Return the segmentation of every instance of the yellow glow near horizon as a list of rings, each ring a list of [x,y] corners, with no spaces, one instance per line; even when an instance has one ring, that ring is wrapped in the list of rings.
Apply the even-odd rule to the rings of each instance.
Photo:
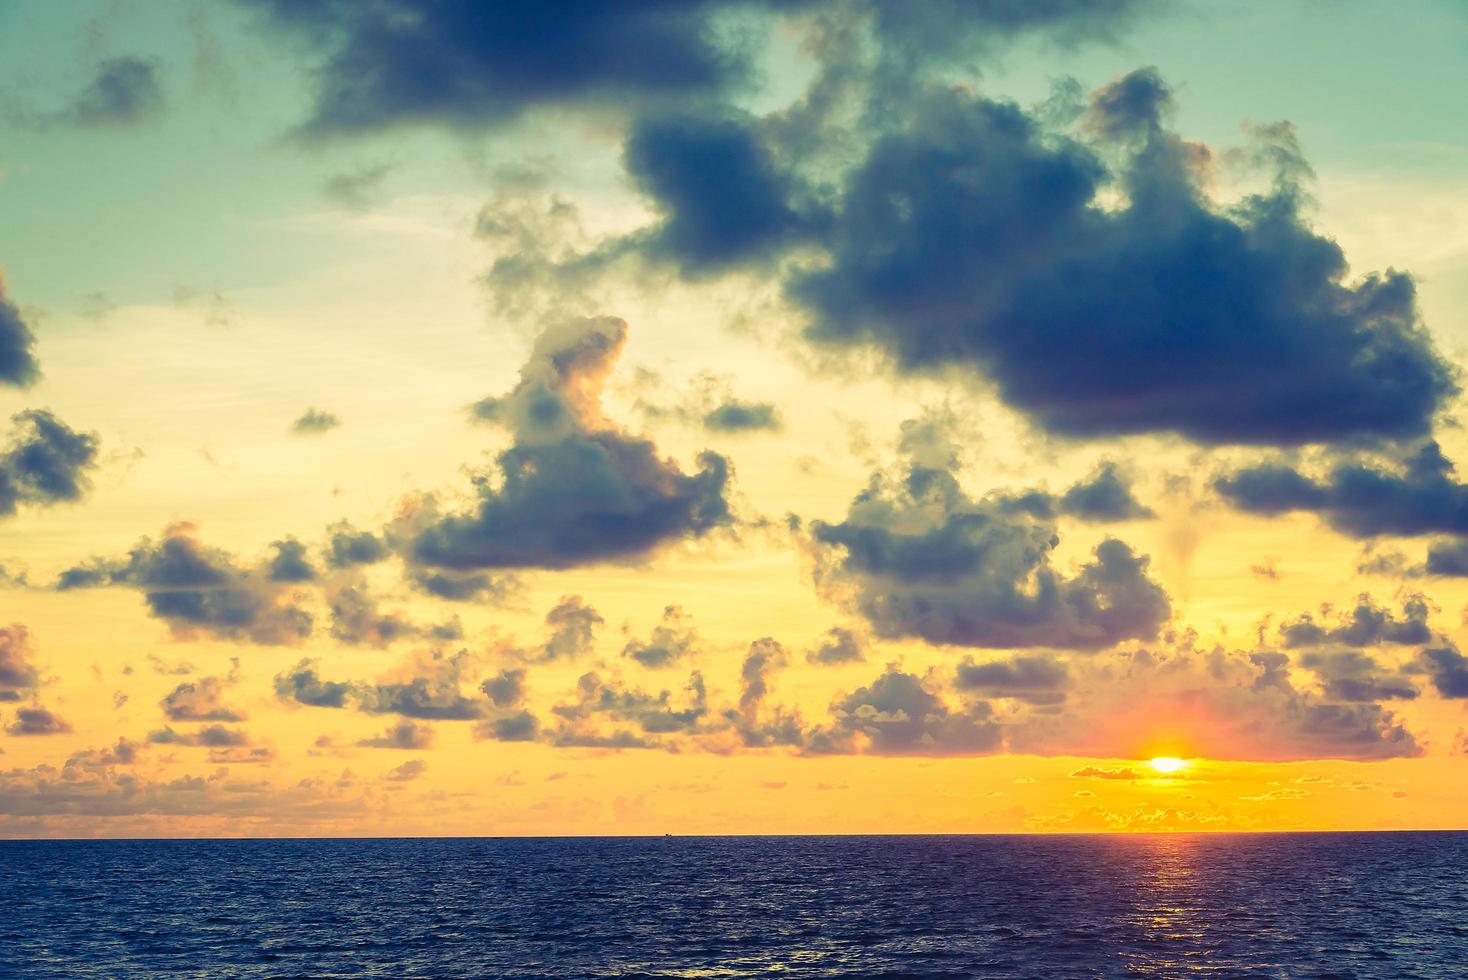
[[[1175,757],[1153,757],[1148,763],[1156,772],[1166,775],[1174,774],[1186,768],[1188,764],[1185,760]]]

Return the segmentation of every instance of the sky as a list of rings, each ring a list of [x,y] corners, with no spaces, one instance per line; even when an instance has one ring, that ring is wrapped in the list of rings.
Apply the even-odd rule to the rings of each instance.
[[[1468,18],[1458,0],[1164,3],[1153,0],[641,0],[489,5],[438,0],[0,1],[0,655],[0,835],[11,837],[1095,832],[1462,828],[1468,792],[1468,445],[1460,424],[1468,350]]]

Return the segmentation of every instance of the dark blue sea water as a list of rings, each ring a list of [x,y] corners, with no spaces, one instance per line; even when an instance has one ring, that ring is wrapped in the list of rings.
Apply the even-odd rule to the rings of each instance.
[[[1468,833],[1114,837],[900,837],[0,842],[0,977],[783,977],[1468,977]]]

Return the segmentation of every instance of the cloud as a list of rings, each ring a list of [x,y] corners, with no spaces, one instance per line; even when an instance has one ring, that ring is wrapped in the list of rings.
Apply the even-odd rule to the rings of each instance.
[[[346,568],[364,565],[371,565],[386,560],[392,553],[385,541],[373,532],[359,530],[344,520],[328,527],[328,539],[326,549],[327,562],[334,568]]]
[[[165,716],[171,721],[212,721],[235,722],[244,720],[244,714],[223,704],[225,682],[218,677],[206,677],[196,681],[186,681],[181,683],[163,699],[160,705]]]
[[[13,516],[22,504],[40,506],[79,500],[90,487],[89,472],[95,468],[98,450],[96,435],[75,432],[47,410],[26,410],[12,417],[12,427],[8,442],[0,450],[0,517]]]
[[[5,727],[5,733],[14,736],[43,736],[70,733],[73,729],[70,723],[56,713],[39,705],[34,705],[27,707],[17,707],[14,721]]]
[[[312,54],[313,105],[299,132],[310,140],[355,135],[406,125],[427,123],[471,130],[505,123],[536,107],[565,104],[604,106],[658,103],[677,96],[713,95],[750,77],[749,54],[739,45],[723,45],[711,19],[723,6],[755,8],[766,4],[715,2],[711,0],[628,0],[613,4],[592,2],[524,7],[428,0],[388,0],[370,5],[340,0],[304,5],[284,0],[245,0],[266,15],[266,22],[300,40]]]
[[[646,748],[659,746],[658,736],[694,733],[709,715],[707,691],[701,673],[694,671],[689,676],[687,684],[676,701],[672,691],[665,689],[656,694],[625,686],[618,680],[604,678],[596,672],[584,673],[578,681],[574,701],[557,704],[551,710],[563,723],[552,735],[553,743],[561,746]],[[637,732],[622,728],[607,733],[600,726],[606,723],[636,726]]]
[[[434,740],[434,732],[431,726],[405,719],[392,725],[381,734],[376,737],[360,740],[356,744],[363,747],[418,750],[430,748]]]
[[[1286,761],[1328,759],[1364,761],[1419,756],[1423,749],[1398,717],[1378,703],[1335,700],[1327,692],[1324,698],[1292,681],[1286,655],[1271,651],[1196,650],[1185,640],[1169,648],[1133,651],[1070,663],[1071,682],[1064,711],[1033,712],[1006,724],[1009,752],[1101,758],[1145,758],[1158,754],[1247,761]]]
[[[883,637],[919,637],[933,643],[1002,648],[1046,646],[1097,649],[1126,640],[1153,638],[1171,614],[1167,594],[1147,576],[1148,560],[1117,539],[1107,538],[1093,550],[1093,559],[1068,576],[1051,565],[1050,555],[1059,540],[1053,524],[1013,512],[1002,495],[984,501],[968,498],[950,472],[913,465],[896,481],[877,475],[851,505],[846,519],[838,523],[812,522],[809,531],[818,553],[817,583],[857,609]]]
[[[511,709],[519,707],[523,704],[526,694],[526,683],[527,671],[523,668],[511,668],[500,671],[495,677],[485,680],[481,685],[481,689],[496,708]]]
[[[1154,512],[1137,501],[1129,484],[1121,477],[1115,464],[1109,461],[1101,464],[1087,479],[1077,482],[1067,489],[1058,502],[1060,512],[1087,521],[1099,522],[1147,519],[1155,516]]]
[[[315,581],[319,574],[307,557],[306,547],[294,538],[287,538],[272,543],[275,554],[270,560],[267,567],[267,574],[270,581],[280,583],[298,583]]]
[[[1171,431],[1203,443],[1295,445],[1366,437],[1401,438],[1423,435],[1457,389],[1453,373],[1421,326],[1412,278],[1395,270],[1349,282],[1341,249],[1305,223],[1301,162],[1287,126],[1257,131],[1277,169],[1272,189],[1224,207],[1204,191],[1211,150],[1179,139],[1163,125],[1171,93],[1152,69],[1143,69],[1095,93],[1089,118],[1093,143],[1053,130],[1017,106],[954,89],[927,91],[895,130],[876,137],[864,161],[845,178],[826,265],[802,270],[789,283],[789,294],[810,313],[809,338],[825,344],[867,346],[888,353],[901,370],[924,373],[960,367],[994,382],[1002,399],[1053,433],[1082,438]]]
[[[13,702],[22,700],[33,695],[40,682],[39,672],[31,661],[34,653],[27,628],[19,623],[0,628],[0,702]]]
[[[1418,697],[1418,691],[1408,678],[1387,671],[1373,658],[1359,651],[1351,650],[1313,651],[1303,654],[1299,659],[1300,665],[1314,672],[1320,679],[1324,696],[1332,701],[1347,702],[1374,702],[1397,699],[1408,700]]]
[[[156,120],[163,112],[165,101],[161,84],[159,67],[155,62],[137,57],[124,56],[107,59],[99,64],[91,82],[65,114],[67,120],[84,127],[129,127]]]
[[[3,272],[0,272],[0,383],[21,388],[31,386],[40,376],[39,364],[34,354],[35,337],[18,307],[12,302],[7,293]]]
[[[719,114],[690,112],[642,118],[631,129],[624,151],[624,163],[636,186],[654,202],[664,218],[660,224],[633,237],[639,249],[649,257],[673,262],[687,275],[696,276],[740,263],[770,259],[789,243],[814,231],[821,218],[799,207],[798,198],[809,196],[795,177],[780,168],[758,131],[756,119],[727,110]]]
[[[1454,465],[1443,455],[1436,441],[1427,441],[1393,468],[1357,460],[1338,461],[1321,477],[1311,477],[1289,463],[1264,462],[1220,476],[1214,482],[1214,488],[1237,509],[1264,517],[1296,511],[1319,513],[1334,530],[1357,539],[1386,535],[1413,536],[1441,533],[1468,535],[1468,487],[1456,480]],[[1450,557],[1444,552],[1438,562]]]
[[[339,427],[342,423],[339,417],[332,413],[313,407],[306,410],[292,425],[292,430],[295,434],[302,435],[321,434]]]
[[[778,430],[780,426],[779,414],[773,404],[762,402],[746,402],[731,398],[710,409],[703,417],[703,427],[710,432],[735,433]]]
[[[1014,655],[1006,660],[978,663],[967,657],[957,666],[954,685],[957,690],[995,698],[1013,698],[1034,705],[1053,705],[1064,701],[1070,678],[1064,663],[1048,657],[1032,655]]]
[[[274,682],[275,692],[280,699],[314,707],[344,708],[352,691],[351,684],[324,680],[317,674],[317,660],[303,659],[292,668],[276,676]]]
[[[422,760],[409,760],[391,770],[382,777],[384,781],[395,782],[406,782],[414,780],[422,776],[427,770],[427,763]]]
[[[383,180],[392,169],[387,163],[359,167],[352,171],[330,175],[322,184],[322,193],[328,200],[352,211],[367,211],[379,196]]]
[[[241,729],[232,729],[219,724],[205,725],[193,732],[181,733],[168,726],[149,733],[148,742],[152,744],[175,745],[194,747],[207,747],[213,749],[227,749],[248,747],[251,743],[248,733]]]
[[[1069,773],[1069,777],[1109,780],[1135,780],[1143,778],[1142,774],[1130,767],[1122,767],[1114,769],[1092,766],[1086,766]]]
[[[1323,613],[1324,622],[1319,622],[1309,613],[1281,623],[1279,630],[1281,641],[1286,648],[1296,648],[1335,644],[1350,646],[1373,646],[1384,643],[1400,645],[1420,645],[1430,642],[1433,635],[1428,625],[1430,608],[1426,598],[1420,595],[1407,596],[1403,601],[1401,619],[1390,610],[1373,603],[1369,595],[1361,595],[1351,609],[1336,615],[1330,609]]]
[[[864,645],[861,638],[854,631],[841,627],[832,627],[827,632],[824,639],[813,649],[807,652],[806,659],[808,663],[823,666],[833,666],[861,662],[865,662]]]
[[[1451,645],[1423,650],[1420,658],[1421,666],[1425,669],[1438,693],[1444,698],[1468,698],[1468,658]]]
[[[697,651],[698,639],[680,606],[667,606],[659,623],[654,627],[646,641],[631,639],[623,648],[622,655],[650,669],[664,668],[692,656]]]
[[[97,559],[62,571],[56,587],[61,590],[102,586],[126,586],[142,590],[151,615],[167,622],[176,636],[184,638],[202,634],[228,640],[274,645],[299,643],[311,634],[312,618],[291,584],[271,580],[269,563],[259,568],[243,568],[225,551],[207,547],[199,540],[195,526],[186,522],[169,525],[158,542],[145,538],[123,559]]]
[[[1001,751],[1003,734],[987,702],[975,701],[955,710],[916,676],[891,667],[874,682],[838,699],[831,705],[832,725],[811,733],[809,746],[813,752],[863,752],[876,755],[981,755]]]
[[[563,597],[546,615],[545,623],[551,632],[543,648],[543,660],[575,659],[591,651],[594,645],[596,628],[605,622],[598,612],[577,595],[568,595]]]
[[[331,635],[342,642],[354,645],[385,647],[402,640],[426,637],[446,640],[459,638],[461,631],[455,619],[437,626],[425,627],[411,621],[400,611],[382,612],[378,599],[364,581],[354,580],[332,582],[324,592],[331,612]]]
[[[410,569],[409,580],[418,590],[441,599],[459,602],[479,601],[494,604],[504,603],[523,588],[522,580],[512,575],[492,575],[483,573],[422,569]]]
[[[652,442],[622,433],[603,416],[599,402],[603,382],[626,340],[626,322],[607,317],[572,322],[548,330],[540,337],[514,391],[494,402],[496,415],[511,429],[516,443],[498,456],[499,480],[487,477],[478,482],[476,507],[463,514],[420,516],[409,546],[410,560],[423,565],[458,570],[572,567],[597,562],[642,560],[660,544],[682,538],[697,538],[732,521],[725,492],[730,470],[726,459],[709,451],[699,455],[699,472],[686,476],[674,461],[659,458]]]

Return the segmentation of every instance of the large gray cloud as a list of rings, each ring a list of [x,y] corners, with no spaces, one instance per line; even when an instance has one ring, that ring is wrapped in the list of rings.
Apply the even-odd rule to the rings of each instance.
[[[709,451],[699,455],[699,471],[686,475],[675,462],[659,457],[652,442],[623,433],[605,418],[600,407],[600,387],[626,340],[626,322],[607,317],[571,322],[546,331],[538,340],[516,388],[505,397],[486,401],[489,413],[512,429],[516,443],[498,456],[499,479],[486,478],[478,484],[476,505],[466,513],[424,516],[413,529],[408,557],[419,564],[458,570],[568,567],[596,562],[640,560],[665,541],[703,535],[732,521],[725,493],[730,470],[726,459]]]
[[[795,275],[789,293],[811,313],[810,338],[824,343],[871,346],[890,354],[900,368],[921,373],[965,366],[996,382],[1001,397],[1051,431],[1076,438],[1173,431],[1200,442],[1293,445],[1368,437],[1399,438],[1425,434],[1457,384],[1420,323],[1412,279],[1391,271],[1350,282],[1342,249],[1310,228],[1303,214],[1305,166],[1287,126],[1260,128],[1261,155],[1277,165],[1274,187],[1228,207],[1213,202],[1204,188],[1211,151],[1166,130],[1171,93],[1154,70],[1142,69],[1097,92],[1082,127],[1088,138],[1057,131],[1017,106],[954,89],[928,91],[845,179],[826,264]]]

